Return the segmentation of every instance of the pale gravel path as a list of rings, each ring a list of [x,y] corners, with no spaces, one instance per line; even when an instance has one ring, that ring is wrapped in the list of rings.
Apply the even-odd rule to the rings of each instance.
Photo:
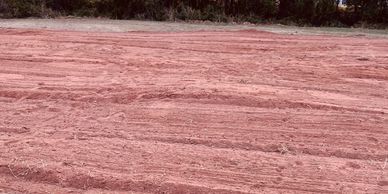
[[[176,32],[183,31],[202,31],[206,30],[211,31],[217,30],[218,31],[233,30],[231,31],[252,29],[287,34],[293,34],[314,35],[319,34],[345,36],[360,36],[383,37],[388,38],[388,30],[378,30],[354,28],[328,28],[306,27],[301,27],[278,25],[250,25],[228,24],[202,23],[165,22],[146,21],[128,20],[88,19],[0,19],[0,28],[21,28],[44,29],[60,30],[81,31],[115,32],[142,31]]]

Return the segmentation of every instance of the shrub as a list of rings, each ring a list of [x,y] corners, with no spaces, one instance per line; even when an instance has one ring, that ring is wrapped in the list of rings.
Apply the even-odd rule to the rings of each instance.
[[[339,8],[337,0],[221,0],[145,0],[40,0],[0,0],[0,17],[46,17],[54,12],[67,15],[86,16],[98,16],[109,17],[115,19],[129,19],[134,18],[156,20],[206,20],[220,22],[234,21],[258,23],[265,21],[271,21],[275,19],[285,22],[319,26],[324,25],[353,25],[357,23],[388,24],[388,0],[348,0],[348,9]]]

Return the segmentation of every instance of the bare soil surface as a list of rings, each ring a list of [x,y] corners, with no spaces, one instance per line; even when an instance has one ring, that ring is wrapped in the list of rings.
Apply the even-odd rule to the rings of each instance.
[[[54,30],[0,29],[0,192],[15,193],[308,193],[388,193],[388,39],[367,37],[313,36],[278,34],[251,30],[237,31],[165,32],[82,32]]]

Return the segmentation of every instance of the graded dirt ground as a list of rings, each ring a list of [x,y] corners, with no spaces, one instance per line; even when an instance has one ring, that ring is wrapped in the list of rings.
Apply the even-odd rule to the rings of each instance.
[[[280,34],[250,30],[240,31],[155,32],[84,32],[34,29],[0,29],[0,192],[13,193],[388,193],[388,39],[365,37],[316,36]]]

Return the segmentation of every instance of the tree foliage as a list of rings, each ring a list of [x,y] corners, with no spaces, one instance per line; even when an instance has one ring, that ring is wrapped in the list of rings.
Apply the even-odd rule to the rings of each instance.
[[[303,24],[309,24],[319,26],[340,23],[347,25],[351,25],[362,22],[375,23],[388,23],[388,0],[348,0],[348,5],[346,9],[338,7],[339,0],[75,0],[0,0],[0,17],[46,17],[58,15],[97,16],[107,17],[115,19],[130,19],[134,18],[138,19],[161,20],[206,20],[223,22],[232,21],[245,21],[256,22],[276,20],[297,22]]]

